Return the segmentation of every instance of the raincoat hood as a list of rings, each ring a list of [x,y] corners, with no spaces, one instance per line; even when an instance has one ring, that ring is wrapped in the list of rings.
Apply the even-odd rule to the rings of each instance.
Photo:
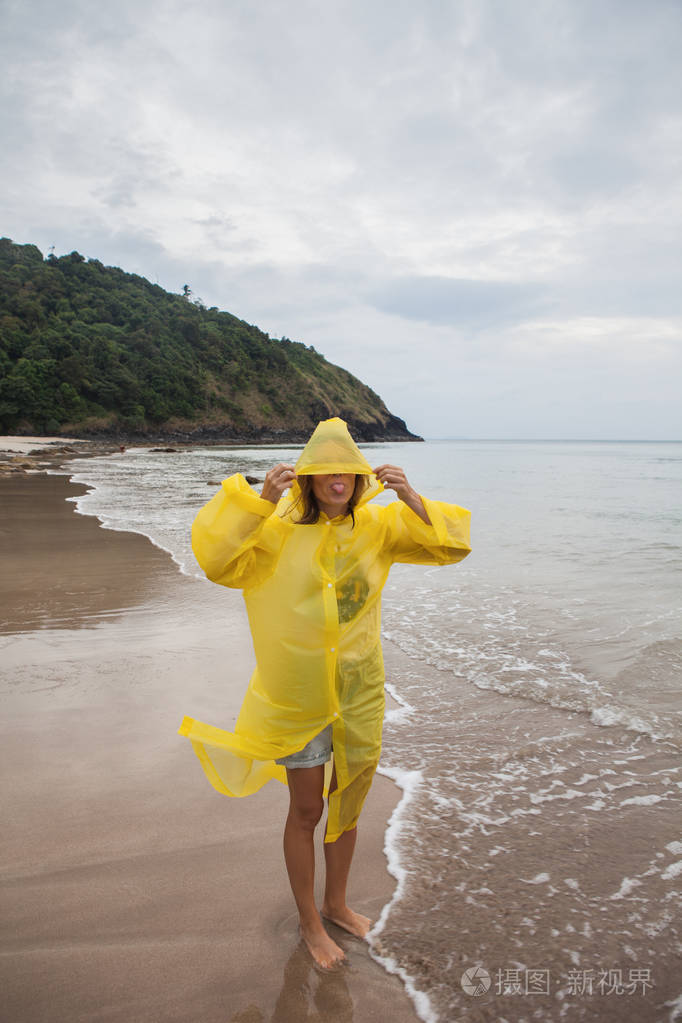
[[[311,436],[295,465],[296,475],[309,475],[335,473],[348,473],[372,475],[372,469],[351,437],[346,423],[338,417],[320,422]]]
[[[295,464],[296,476],[341,473],[349,473],[362,476],[365,480],[365,489],[356,501],[356,507],[364,504],[383,490],[383,486],[374,475],[371,467],[350,434],[346,422],[337,417],[319,422]],[[300,495],[300,488],[295,481],[289,493],[295,505]]]

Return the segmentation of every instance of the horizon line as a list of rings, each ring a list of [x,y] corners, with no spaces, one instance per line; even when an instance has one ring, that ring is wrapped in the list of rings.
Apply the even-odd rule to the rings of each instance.
[[[563,437],[486,437],[464,436],[424,436],[424,441],[465,441],[509,443],[682,443],[682,438],[601,438],[597,437],[587,438]]]

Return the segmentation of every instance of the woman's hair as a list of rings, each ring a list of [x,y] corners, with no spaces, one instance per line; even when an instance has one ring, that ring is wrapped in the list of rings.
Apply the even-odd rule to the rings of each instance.
[[[315,524],[319,519],[320,509],[313,490],[313,480],[312,475],[303,475],[298,477],[298,481],[300,489],[300,494],[294,506],[301,505],[301,515],[297,520],[297,524]],[[361,474],[356,474],[354,491],[349,500],[347,514],[350,514],[354,526],[355,525],[354,508],[367,486],[367,477]]]

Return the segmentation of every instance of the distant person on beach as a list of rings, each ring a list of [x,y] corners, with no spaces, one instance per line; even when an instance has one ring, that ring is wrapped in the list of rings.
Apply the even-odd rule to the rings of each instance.
[[[244,591],[257,663],[233,733],[185,717],[179,733],[188,736],[212,785],[225,795],[244,796],[257,791],[272,777],[289,785],[290,804],[284,832],[284,856],[305,942],[317,964],[329,968],[345,956],[325,929],[314,899],[314,832],[329,796],[325,836],[326,886],[321,915],[354,935],[365,938],[371,921],[347,907],[346,888],[356,840],[358,819],[379,761],[384,710],[384,671],[380,640],[380,598],[392,562],[434,565],[457,563],[469,553],[469,512],[460,507],[423,498],[411,487],[402,469],[386,463],[373,470],[351,437],[345,423],[338,418],[320,422],[295,465],[280,463],[267,473],[260,497],[239,474],[230,477],[195,519],[192,535],[194,553],[209,580]],[[400,500],[387,505],[368,504],[384,488],[394,490]]]

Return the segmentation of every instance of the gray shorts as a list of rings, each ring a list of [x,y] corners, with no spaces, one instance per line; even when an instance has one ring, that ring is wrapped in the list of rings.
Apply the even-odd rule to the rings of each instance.
[[[276,763],[284,766],[289,769],[306,768],[314,767],[325,763],[330,760],[332,749],[332,725],[330,724],[311,740],[299,751],[285,757],[276,759]]]

